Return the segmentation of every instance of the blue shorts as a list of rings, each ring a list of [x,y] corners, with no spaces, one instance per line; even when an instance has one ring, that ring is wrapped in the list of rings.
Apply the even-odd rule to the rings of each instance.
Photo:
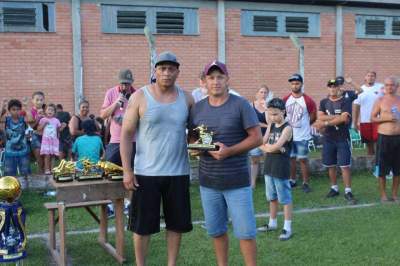
[[[252,157],[262,156],[263,155],[263,151],[259,148],[257,148],[259,147],[255,148],[249,151],[249,156]]]
[[[30,174],[30,159],[28,153],[27,155],[21,156],[5,156],[4,165],[4,174],[7,176],[15,176],[19,173],[20,176],[25,176],[29,174]]]
[[[291,158],[304,159],[308,158],[309,148],[308,149],[309,140],[303,140],[301,141],[293,141],[292,143],[292,147],[290,155]]]
[[[30,145],[32,151],[38,149],[40,150],[41,147],[42,135],[41,135],[34,133],[33,132],[30,143],[31,147]]]
[[[265,175],[266,195],[268,201],[271,201],[278,200],[280,204],[285,205],[292,203],[292,197],[291,188],[290,184],[289,179],[284,179],[272,177],[268,175]]]
[[[351,148],[349,140],[334,140],[326,138],[323,138],[322,162],[325,167],[333,167],[337,166],[344,167],[351,167]]]
[[[228,211],[232,220],[234,235],[239,239],[254,239],[256,236],[256,223],[254,213],[252,190],[250,186],[235,189],[219,190],[200,186],[200,191],[206,226],[207,232],[211,237],[217,237],[226,233],[228,229]]]

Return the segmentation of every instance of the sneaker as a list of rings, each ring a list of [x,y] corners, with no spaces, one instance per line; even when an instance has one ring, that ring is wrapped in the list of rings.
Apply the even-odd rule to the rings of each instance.
[[[53,197],[57,195],[55,194],[57,194],[55,190],[51,190],[46,192],[45,191],[44,196],[49,197]]]
[[[339,191],[337,191],[331,188],[329,192],[326,196],[326,198],[332,198],[338,196],[340,194]]]
[[[289,180],[291,188],[293,188],[297,186],[297,184],[296,180],[289,179],[291,180]]]
[[[356,202],[356,200],[355,200],[353,195],[352,192],[346,192],[344,196],[347,201],[352,204],[355,204]]]
[[[279,240],[284,241],[288,240],[290,239],[292,235],[291,231],[287,231],[284,229],[282,229],[282,231],[279,237]]]
[[[302,188],[303,192],[306,193],[310,193],[312,191],[309,185],[307,184],[309,183],[303,183]]]
[[[107,206],[107,216],[109,219],[114,217],[115,215],[115,213],[113,209],[108,205]]]
[[[262,226],[257,228],[257,231],[260,232],[268,232],[277,230],[277,226],[275,227],[271,227],[267,224],[266,224]]]

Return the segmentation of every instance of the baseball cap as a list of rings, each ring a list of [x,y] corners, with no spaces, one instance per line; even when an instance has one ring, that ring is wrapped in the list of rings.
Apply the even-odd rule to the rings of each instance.
[[[125,83],[129,83],[129,84],[133,83],[133,75],[131,71],[132,70],[126,69],[121,69],[119,73],[119,83],[121,84]]]
[[[214,60],[206,65],[203,72],[204,72],[205,75],[208,75],[211,69],[215,67],[216,68],[217,68],[224,74],[228,76],[228,72],[227,68],[225,64],[217,60]]]
[[[343,76],[337,76],[335,80],[336,80],[336,84],[339,86],[344,84],[345,82],[345,80]]]
[[[337,80],[335,79],[330,79],[332,80],[328,80],[327,85],[329,87],[334,87],[338,86]]]
[[[180,64],[177,59],[176,55],[171,52],[167,51],[166,52],[160,53],[157,57],[155,64],[155,68],[158,64],[165,62],[168,62],[174,64],[178,67],[180,66]]]
[[[303,83],[303,77],[299,74],[296,73],[292,75],[288,80],[289,82],[296,81],[301,81],[299,82]]]

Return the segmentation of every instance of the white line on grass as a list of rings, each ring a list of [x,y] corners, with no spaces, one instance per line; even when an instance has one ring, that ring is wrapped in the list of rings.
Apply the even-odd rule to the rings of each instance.
[[[293,212],[298,214],[311,213],[327,211],[332,211],[337,210],[357,208],[362,208],[371,207],[379,205],[379,203],[370,203],[366,204],[351,205],[343,206],[338,206],[318,208],[309,208],[294,210]],[[92,233],[98,233],[100,229],[91,229],[89,230],[85,230],[71,231],[67,232],[67,235],[76,235]],[[35,233],[37,234],[32,234],[28,235],[28,239],[35,239],[40,238],[47,239],[48,237],[48,233]],[[269,217],[269,213],[257,213],[259,214],[255,214],[256,218],[262,218]],[[192,221],[194,225],[200,225],[204,224],[204,220],[200,220],[196,221]],[[115,232],[115,227],[108,228],[108,232]],[[160,223],[161,228],[165,228],[165,223]],[[280,212],[277,214],[282,215],[283,213],[284,212]]]

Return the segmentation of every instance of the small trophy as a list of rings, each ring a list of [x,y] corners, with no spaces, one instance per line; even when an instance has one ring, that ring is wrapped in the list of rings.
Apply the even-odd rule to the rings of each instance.
[[[76,178],[78,181],[82,181],[95,180],[102,179],[102,170],[95,164],[89,161],[91,160],[88,159],[83,159],[79,161],[82,163],[83,168],[82,170],[78,170],[76,174]]]
[[[69,161],[67,161],[63,159],[63,160],[60,161],[59,165],[52,170],[54,180],[57,182],[66,182],[73,181],[73,180],[75,176],[75,162]]]
[[[212,137],[215,133],[211,131],[208,131],[206,126],[203,124],[192,130],[197,131],[199,135],[199,139],[194,143],[190,144],[188,144],[188,149],[204,151],[215,151],[219,149],[218,145],[212,144]]]
[[[123,168],[113,163],[106,161],[99,161],[96,166],[103,170],[103,175],[108,179],[112,181],[118,181],[123,179]]]

